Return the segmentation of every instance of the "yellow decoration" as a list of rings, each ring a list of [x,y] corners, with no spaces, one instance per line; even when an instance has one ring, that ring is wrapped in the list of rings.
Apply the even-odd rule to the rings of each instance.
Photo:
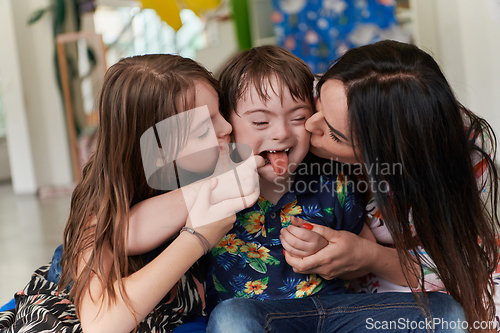
[[[141,0],[143,8],[147,8],[154,9],[161,19],[167,23],[171,27],[177,32],[182,26],[182,22],[180,16],[180,10],[175,0]]]
[[[220,0],[202,0],[204,1],[196,0],[184,0],[182,1],[186,4],[187,8],[191,9],[198,17],[202,11],[211,10],[209,9],[214,9],[220,4]]]
[[[177,0],[141,0],[143,8],[147,8],[154,9],[163,21],[164,21],[170,26],[177,31],[182,27],[182,22],[180,16],[180,9],[176,1]],[[216,8],[220,4],[220,0],[185,0],[181,1],[179,0],[182,5],[186,8],[191,9],[198,17],[202,11],[204,11]]]

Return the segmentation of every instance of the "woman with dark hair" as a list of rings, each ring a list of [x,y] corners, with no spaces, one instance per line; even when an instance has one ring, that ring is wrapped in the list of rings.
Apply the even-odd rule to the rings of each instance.
[[[311,151],[318,156],[361,167],[358,183],[368,185],[365,200],[373,209],[369,214],[379,222],[378,227],[387,228],[393,245],[388,247],[362,239],[356,235],[315,225],[311,231],[302,228],[302,222],[297,220],[283,232],[281,238],[288,262],[298,272],[306,274],[316,273],[328,279],[340,276],[359,277],[371,272],[397,284],[410,286],[413,294],[401,293],[346,294],[338,296],[314,296],[307,299],[256,303],[252,301],[232,300],[221,303],[210,316],[209,331],[222,331],[235,327],[236,322],[248,323],[238,332],[245,332],[249,326],[259,327],[255,331],[289,331],[307,322],[310,331],[359,331],[377,327],[389,331],[398,329],[480,331],[494,319],[493,284],[492,275],[497,265],[496,231],[500,226],[497,213],[497,189],[498,175],[494,163],[496,144],[495,137],[488,123],[465,108],[458,102],[440,69],[431,56],[412,45],[389,41],[384,41],[347,51],[322,77],[317,86],[317,112],[305,124],[311,134]],[[309,257],[301,255],[310,231],[318,233],[328,241],[328,245]],[[433,269],[449,294],[426,292],[425,271]],[[490,213],[480,195],[485,189],[489,190]],[[399,166],[395,172],[381,171],[380,166]],[[489,145],[493,153],[487,153]]]

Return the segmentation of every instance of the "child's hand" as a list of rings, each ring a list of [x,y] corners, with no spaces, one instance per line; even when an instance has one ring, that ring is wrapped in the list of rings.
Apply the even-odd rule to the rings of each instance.
[[[280,237],[282,245],[287,253],[295,257],[302,258],[312,255],[328,245],[328,241],[323,237],[309,228],[307,227],[312,225],[302,219],[292,216],[291,219],[292,225],[290,225],[286,228],[282,228]]]

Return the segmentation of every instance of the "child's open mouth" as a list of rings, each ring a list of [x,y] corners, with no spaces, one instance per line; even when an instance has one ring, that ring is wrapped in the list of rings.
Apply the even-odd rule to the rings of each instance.
[[[279,176],[286,174],[288,166],[288,154],[290,147],[281,151],[273,150],[264,151],[258,154],[265,158],[266,165],[271,164],[272,167],[275,173]]]

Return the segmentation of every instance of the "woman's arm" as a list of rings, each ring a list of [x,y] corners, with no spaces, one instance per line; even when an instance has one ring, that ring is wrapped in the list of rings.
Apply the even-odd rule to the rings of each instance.
[[[371,272],[367,270],[360,269],[360,270],[350,272],[346,272],[346,273],[339,276],[341,278],[347,280],[357,278],[365,275]],[[372,242],[376,243],[376,240],[373,234],[367,224],[364,224],[362,231],[358,235],[359,237]]]
[[[407,286],[408,284],[404,276],[403,272],[396,249],[383,246],[375,242],[371,239],[367,239],[352,233],[345,231],[337,231],[324,226],[312,224],[314,233],[316,232],[328,241],[328,244],[316,253],[304,258],[295,257],[287,253],[286,259],[289,264],[294,267],[294,271],[306,274],[316,273],[327,279],[332,279],[336,277],[350,278],[359,277],[371,272],[389,281],[400,285]],[[415,276],[410,279],[411,286],[418,286],[418,280]],[[281,235],[290,238],[295,236],[291,234]],[[410,278],[411,273],[407,274]]]

